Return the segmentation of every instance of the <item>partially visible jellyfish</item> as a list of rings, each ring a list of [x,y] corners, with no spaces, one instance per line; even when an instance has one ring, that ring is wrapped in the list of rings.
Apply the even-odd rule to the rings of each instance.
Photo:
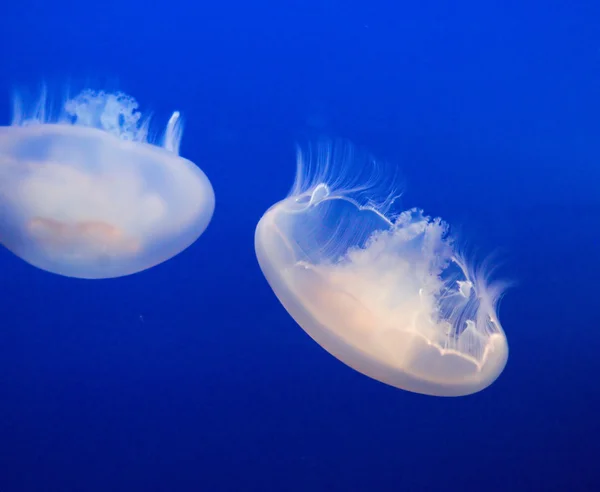
[[[363,374],[392,386],[417,393],[440,396],[460,396],[475,393],[489,386],[503,372],[508,356],[507,340],[497,316],[497,304],[504,290],[504,284],[489,281],[490,270],[485,263],[477,268],[459,253],[445,223],[439,218],[432,219],[416,208],[393,216],[388,213],[396,190],[386,184],[394,181],[373,160],[361,161],[349,145],[320,144],[313,153],[299,151],[296,181],[288,197],[273,206],[263,216],[256,227],[255,248],[259,264],[274,293],[293,318],[317,343],[342,362]],[[378,183],[387,187],[378,193]]]
[[[148,269],[173,257],[192,244],[204,231],[210,222],[215,206],[214,192],[206,175],[194,164],[178,154],[182,131],[180,113],[173,113],[162,136],[156,139],[148,137],[149,119],[142,116],[134,99],[122,93],[110,93],[85,90],[73,99],[67,99],[58,114],[50,116],[44,91],[36,107],[28,112],[16,97],[12,125],[0,128],[0,243],[28,263],[45,270],[66,276],[91,279],[118,277]]]

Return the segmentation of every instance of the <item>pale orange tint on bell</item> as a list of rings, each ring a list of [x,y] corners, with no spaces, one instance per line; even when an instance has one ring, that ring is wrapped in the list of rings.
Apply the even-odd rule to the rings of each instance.
[[[41,248],[58,249],[85,243],[85,248],[93,248],[113,254],[135,253],[140,250],[139,241],[127,236],[122,230],[105,222],[95,221],[81,221],[70,224],[47,218],[36,217],[29,221],[28,229],[32,236],[37,239]]]

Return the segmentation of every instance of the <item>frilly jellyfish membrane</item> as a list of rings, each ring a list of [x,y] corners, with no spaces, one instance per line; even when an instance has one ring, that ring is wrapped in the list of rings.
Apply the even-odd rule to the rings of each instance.
[[[417,393],[439,396],[460,396],[475,393],[489,386],[503,372],[508,356],[508,343],[497,315],[497,306],[507,284],[491,281],[489,261],[475,265],[461,255],[443,220],[429,217],[416,208],[394,215],[390,213],[396,192],[393,185],[398,181],[384,172],[386,168],[369,157],[361,160],[355,148],[346,143],[322,142],[306,151],[298,150],[296,181],[288,197],[272,206],[259,221],[255,234],[255,249],[260,267],[275,294],[292,317],[317,343],[342,362],[361,373],[391,386]]]
[[[66,276],[92,279],[124,276],[150,268],[176,255],[192,244],[204,231],[210,222],[215,206],[214,192],[206,175],[192,162],[178,155],[183,128],[179,112],[173,112],[162,135],[157,138],[149,138],[150,119],[139,112],[137,101],[126,94],[87,90],[72,98],[66,98],[59,112],[51,115],[45,89],[37,104],[27,111],[19,98],[15,96],[12,125],[0,128],[0,243],[25,261],[44,270]]]

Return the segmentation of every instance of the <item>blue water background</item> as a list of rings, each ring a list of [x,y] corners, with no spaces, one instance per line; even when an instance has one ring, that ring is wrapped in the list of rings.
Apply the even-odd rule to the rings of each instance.
[[[600,3],[591,1],[393,2],[292,1],[288,2],[123,1],[85,2],[21,0],[0,5],[0,117],[3,125],[10,121],[10,91],[47,81],[58,97],[65,84],[123,90],[135,96],[161,123],[177,108],[187,120],[181,154],[199,164],[211,179],[218,199],[213,221],[200,240],[176,258],[146,272],[117,280],[86,281],[63,278],[33,268],[3,250],[0,256],[0,492],[438,491],[600,491],[600,338],[598,312],[600,265]],[[253,232],[264,210],[286,195],[294,177],[294,143],[316,134],[345,137],[400,167],[406,185],[403,206],[418,206],[449,221],[481,253],[499,251],[505,261],[501,274],[518,282],[502,302],[500,317],[510,341],[510,358],[505,372],[490,388],[474,396],[455,399],[430,398],[393,389],[354,372],[320,349],[287,315],[264,280],[254,256]]]

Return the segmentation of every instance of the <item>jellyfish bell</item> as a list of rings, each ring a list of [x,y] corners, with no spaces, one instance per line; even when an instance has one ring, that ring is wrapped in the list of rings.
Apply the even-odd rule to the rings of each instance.
[[[74,98],[66,100],[59,115],[48,116],[46,97],[42,97],[36,108],[28,112],[23,110],[19,100],[15,101],[14,118],[10,127],[0,127],[0,243],[22,259],[39,268],[69,277],[90,278],[107,278],[128,275],[150,268],[176,255],[192,244],[204,231],[210,222],[215,206],[214,192],[208,178],[195,164],[179,155],[182,127],[180,113],[172,114],[161,140],[148,138],[149,119],[142,116],[134,99],[122,93],[109,93],[86,90]]]
[[[377,163],[358,160],[352,147],[338,144],[319,144],[316,152],[299,153],[296,181],[289,196],[270,208],[259,221],[255,234],[255,249],[261,269],[277,297],[294,319],[317,343],[342,362],[363,374],[392,386],[417,393],[440,396],[459,396],[474,393],[488,387],[504,369],[508,355],[507,340],[497,316],[497,304],[504,290],[503,284],[489,282],[489,268],[485,263],[477,268],[461,255],[448,232],[448,226],[439,218],[432,219],[416,208],[392,216],[389,212],[394,190],[385,189],[386,177]],[[372,194],[381,193],[382,199],[378,204]],[[363,172],[370,169],[372,175],[365,177]]]

